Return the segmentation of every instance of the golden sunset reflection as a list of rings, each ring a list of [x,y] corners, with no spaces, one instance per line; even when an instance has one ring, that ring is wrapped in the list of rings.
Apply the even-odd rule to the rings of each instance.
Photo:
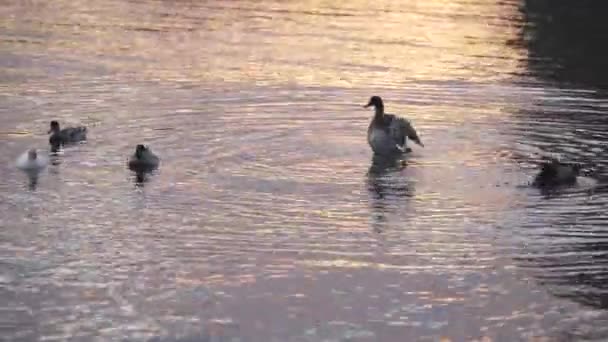
[[[44,51],[55,54],[60,58],[94,58],[115,72],[129,77],[163,81],[259,83],[259,85],[288,84],[315,86],[355,87],[373,84],[377,87],[394,87],[405,82],[417,80],[451,80],[463,78],[473,81],[494,81],[509,77],[519,69],[522,52],[505,44],[516,36],[516,26],[499,25],[518,16],[516,6],[498,1],[475,7],[475,17],[471,14],[466,3],[454,4],[448,1],[432,1],[394,4],[388,7],[376,7],[363,0],[350,2],[342,8],[336,8],[334,3],[321,1],[287,2],[214,1],[205,3],[149,1],[144,8],[139,2],[117,0],[92,3],[78,0],[43,3],[1,20],[0,26],[5,32],[3,49],[10,49],[12,45],[26,46],[33,53]],[[34,35],[44,39],[33,45],[28,39],[17,41],[9,34],[25,26],[39,31]],[[19,12],[20,2],[12,2],[13,12]]]

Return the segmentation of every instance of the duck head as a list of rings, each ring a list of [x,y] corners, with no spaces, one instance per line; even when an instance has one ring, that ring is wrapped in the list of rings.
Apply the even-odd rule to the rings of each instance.
[[[37,151],[34,149],[30,149],[28,152],[28,159],[31,160],[36,160],[37,158]]]
[[[136,147],[136,149],[135,154],[136,158],[141,159],[143,158],[143,153],[148,149],[142,144],[138,144]]]
[[[53,121],[50,122],[50,131],[49,129],[48,133],[56,132],[60,131],[60,127],[58,121],[53,120]]]
[[[367,107],[373,106],[375,109],[375,119],[382,119],[382,118],[384,114],[384,106],[381,97],[377,96],[372,96],[369,101],[367,105],[364,106],[364,108],[369,108]]]
[[[367,104],[367,105],[364,106],[364,108],[367,108],[371,106],[375,107],[376,109],[377,110],[381,108],[384,108],[383,102],[380,96],[372,96]]]

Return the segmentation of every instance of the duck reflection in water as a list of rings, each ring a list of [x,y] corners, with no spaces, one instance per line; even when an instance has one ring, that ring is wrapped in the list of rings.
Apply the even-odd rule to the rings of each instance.
[[[404,171],[407,166],[407,161],[399,158],[390,158],[374,155],[369,169],[367,175],[367,180],[368,190],[371,196],[370,200],[372,228],[375,232],[380,233],[386,225],[387,221],[386,214],[399,205],[402,200],[411,198],[414,194],[413,184],[404,175]]]
[[[33,191],[35,191],[37,188],[38,182],[38,178],[39,178],[37,174],[29,174],[28,177],[28,190]]]
[[[135,171],[134,183],[136,187],[143,187],[145,183],[149,181],[149,172],[139,172]]]

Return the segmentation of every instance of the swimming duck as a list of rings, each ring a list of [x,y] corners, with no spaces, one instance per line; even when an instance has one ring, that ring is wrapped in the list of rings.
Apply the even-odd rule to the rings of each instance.
[[[392,155],[412,151],[406,147],[406,139],[410,139],[420,146],[424,146],[410,122],[406,119],[392,114],[388,114],[384,112],[384,105],[380,96],[372,96],[365,108],[372,106],[375,108],[375,114],[368,128],[368,142],[374,153],[380,155]]]
[[[43,171],[47,167],[49,160],[45,155],[41,154],[35,149],[30,149],[17,158],[16,164],[17,168],[27,173],[37,173]]]
[[[136,146],[135,153],[130,157],[128,164],[129,169],[137,172],[141,172],[150,171],[157,168],[159,164],[159,158],[147,147],[141,144]]]
[[[533,185],[539,187],[547,187],[567,185],[572,185],[576,183],[581,170],[581,166],[577,164],[569,164],[563,163],[557,160],[552,160],[547,162],[543,162],[541,165],[541,170],[534,180]]]
[[[54,120],[50,122],[50,129],[48,132],[50,135],[49,142],[51,146],[51,152],[57,152],[61,146],[71,143],[74,143],[86,140],[87,128],[83,126],[71,127],[60,129],[59,122]]]

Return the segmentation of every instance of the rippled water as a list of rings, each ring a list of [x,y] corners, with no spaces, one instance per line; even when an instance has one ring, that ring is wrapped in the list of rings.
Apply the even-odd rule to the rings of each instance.
[[[502,341],[606,339],[608,234],[605,230],[607,198],[603,185],[608,121],[600,67],[571,62],[580,55],[556,54],[568,41],[542,11],[524,1],[352,1],[343,4],[321,1],[206,1],[121,0],[44,2],[8,0],[0,8],[0,172],[0,336],[8,341],[118,340],[139,341]],[[410,117],[426,146],[413,148],[405,167],[374,168],[365,136],[371,113],[361,108],[371,95],[382,95],[389,111]],[[66,149],[33,188],[12,163],[28,147],[46,147],[49,120],[89,126],[89,142]],[[527,187],[540,159],[550,154],[583,164],[588,177],[575,187],[546,193]],[[139,186],[125,164],[137,143],[147,143],[162,159],[160,170]]]

